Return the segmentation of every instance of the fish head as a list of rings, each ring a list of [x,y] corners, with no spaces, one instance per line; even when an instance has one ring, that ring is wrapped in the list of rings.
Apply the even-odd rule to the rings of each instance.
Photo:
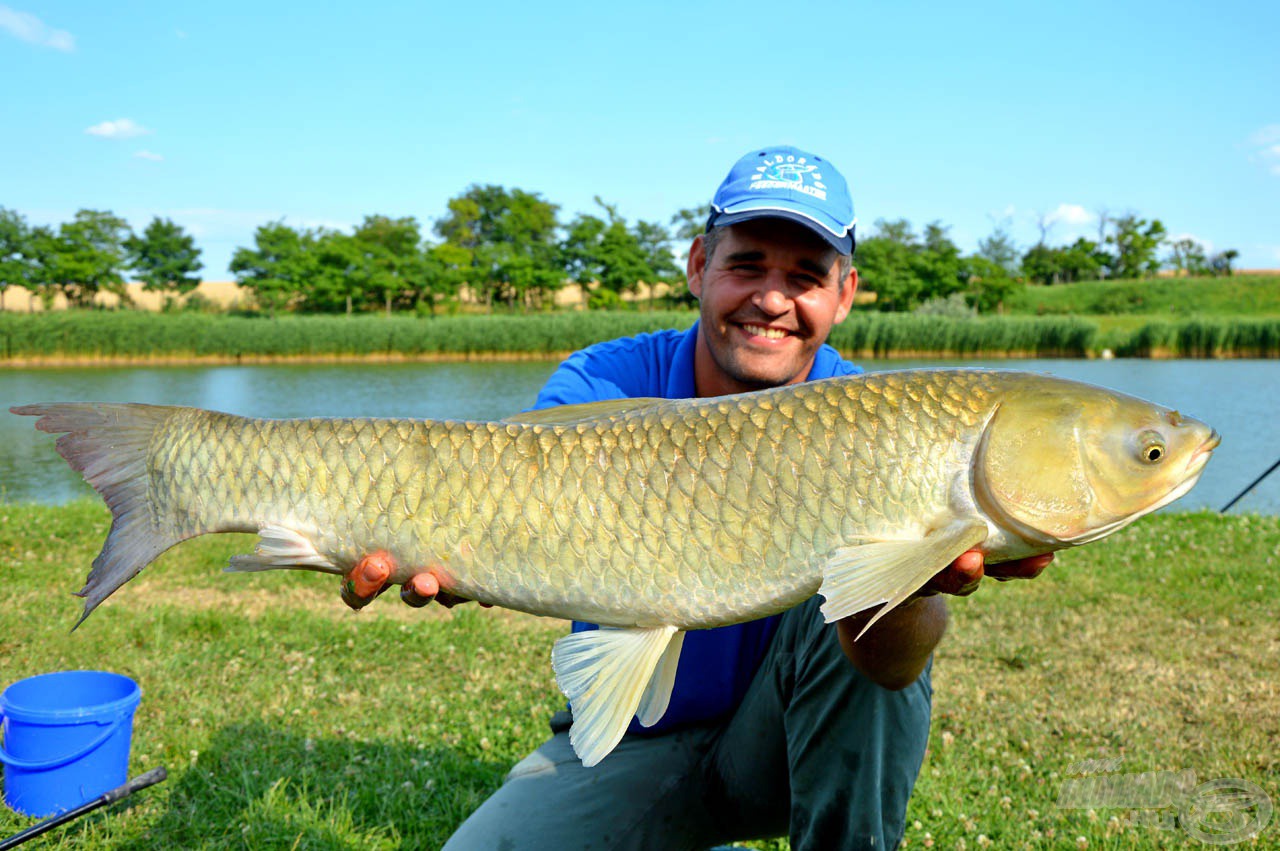
[[[1054,549],[1094,541],[1181,497],[1195,485],[1220,437],[1208,424],[1144,400],[1081,383],[1042,378],[1013,388],[999,403],[984,432],[973,470],[974,490],[980,504],[991,519],[1030,542]]]

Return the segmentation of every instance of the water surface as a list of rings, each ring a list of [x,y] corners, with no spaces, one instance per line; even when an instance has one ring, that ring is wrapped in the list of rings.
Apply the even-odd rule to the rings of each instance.
[[[556,365],[552,362],[505,362],[86,368],[48,368],[0,371],[0,401],[5,406],[35,402],[94,400],[189,405],[254,416],[393,416],[468,419],[497,419],[528,407]],[[1091,382],[1156,401],[1212,423],[1224,438],[1197,487],[1174,508],[1220,507],[1280,456],[1280,360],[1167,361],[1121,360],[939,361],[884,361],[864,363],[868,369],[894,369],[912,366],[978,365],[1032,370]],[[91,492],[53,451],[53,437],[34,431],[30,419],[0,413],[0,499],[57,504]],[[1280,474],[1278,470],[1232,510],[1280,513]]]

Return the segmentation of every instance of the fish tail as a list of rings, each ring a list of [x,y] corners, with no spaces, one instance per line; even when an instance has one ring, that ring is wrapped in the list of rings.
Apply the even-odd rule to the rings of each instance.
[[[157,523],[155,507],[150,499],[147,455],[153,436],[179,408],[138,404],[57,403],[29,405],[9,408],[13,414],[40,417],[34,425],[41,431],[61,434],[56,443],[57,452],[100,494],[112,513],[112,525],[102,549],[94,561],[85,586],[77,595],[85,599],[84,611],[75,626],[79,626],[98,605],[165,551],[191,535],[178,533],[171,524]]]

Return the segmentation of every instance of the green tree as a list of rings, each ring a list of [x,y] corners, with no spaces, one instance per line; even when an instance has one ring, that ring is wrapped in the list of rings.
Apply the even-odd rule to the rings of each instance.
[[[194,240],[181,226],[166,218],[155,217],[140,236],[132,235],[125,240],[124,245],[130,266],[142,281],[144,290],[184,295],[194,290],[201,283],[198,274],[203,265],[199,258],[201,253]]]
[[[1239,252],[1234,249],[1228,249],[1212,256],[1209,261],[1210,272],[1215,276],[1231,276],[1233,273],[1233,267],[1234,261],[1239,257]]]
[[[706,224],[710,215],[710,205],[703,205],[679,210],[670,218],[669,225],[674,229],[673,237],[684,242],[690,242],[705,231]]]
[[[252,291],[258,303],[273,316],[277,310],[290,308],[301,298],[318,272],[314,249],[315,235],[294,229],[281,221],[260,225],[255,232],[255,248],[238,247],[233,255],[230,266],[239,283]]]
[[[649,304],[651,310],[657,283],[664,283],[674,288],[679,284],[684,283],[684,270],[676,261],[676,256],[673,251],[671,233],[665,226],[658,222],[638,220],[631,230],[651,276],[649,280]]]
[[[968,277],[969,302],[981,312],[985,313],[992,312],[1003,313],[1005,300],[1012,294],[1025,286],[1023,282],[1012,276],[1004,265],[980,254],[963,260]]]
[[[950,239],[947,233],[948,229],[936,220],[926,225],[923,237],[923,243],[914,255],[912,263],[917,277],[922,283],[921,300],[945,298],[965,287],[968,277],[961,260],[959,249]]]
[[[374,271],[364,249],[353,236],[335,230],[319,229],[303,234],[302,244],[313,273],[300,285],[301,309],[310,312],[344,312],[350,316],[354,309],[365,309],[369,283]]]
[[[596,281],[606,289],[618,294],[635,289],[640,281],[653,281],[657,275],[648,262],[645,249],[635,231],[629,229],[624,218],[620,216],[615,205],[607,204],[597,196],[595,202],[606,214],[608,220],[587,214],[580,214],[568,226],[566,237],[561,246],[566,271],[583,285]]]
[[[978,241],[978,252],[977,256],[999,267],[1004,272],[1005,276],[1011,278],[1017,275],[1020,270],[1019,256],[1017,247],[1004,224],[996,227],[992,234]]]
[[[1028,249],[1022,258],[1021,265],[1025,277],[1029,280],[1045,285],[1052,285],[1060,282],[1062,277],[1061,258],[1060,251],[1040,242]]]
[[[913,262],[915,257],[921,250],[921,244],[906,219],[887,221],[882,219],[875,222],[876,230],[872,235],[861,240],[857,246],[855,259],[861,284],[864,288],[876,294],[876,308],[883,311],[901,311],[910,310],[921,302],[924,285]]]
[[[1057,249],[1059,258],[1058,262],[1062,281],[1069,282],[1100,279],[1103,271],[1111,261],[1110,255],[1101,249],[1098,243],[1080,236],[1072,245]]]
[[[1157,257],[1157,252],[1166,234],[1165,226],[1157,218],[1148,222],[1132,213],[1112,220],[1114,232],[1106,237],[1108,244],[1115,245],[1114,265],[1112,269],[1113,277],[1122,278],[1138,278],[1145,274],[1151,275],[1158,271],[1160,263]]]
[[[48,274],[51,284],[64,294],[71,304],[80,307],[90,306],[96,294],[102,291],[113,292],[127,302],[123,273],[126,267],[125,242],[131,234],[126,221],[107,211],[83,209],[76,213],[74,220],[60,225]]]
[[[429,311],[434,315],[436,299],[441,297],[450,298],[456,296],[461,287],[466,281],[468,273],[473,267],[473,252],[468,249],[445,242],[433,245],[423,245],[424,272],[420,289],[416,290],[414,295],[416,304],[427,303]]]
[[[25,274],[24,286],[38,295],[45,310],[52,309],[58,290],[57,263],[60,239],[51,226],[35,226],[30,229],[24,250]]]
[[[1189,237],[1184,237],[1169,242],[1170,253],[1166,261],[1167,265],[1173,270],[1178,273],[1193,275],[1203,275],[1209,270],[1209,264],[1203,246],[1195,240]]]
[[[543,199],[539,194],[495,185],[474,185],[447,203],[448,214],[436,223],[434,232],[449,244],[471,252],[470,284],[491,308],[495,299],[504,299],[511,305],[519,301],[523,308],[529,296],[538,297],[562,285],[560,251],[556,239],[558,206]]]
[[[427,263],[422,247],[422,235],[418,221],[412,217],[394,219],[379,215],[366,216],[361,225],[354,230],[353,237],[363,259],[360,273],[361,285],[365,292],[377,297],[382,304],[387,315],[391,315],[393,302],[404,299],[416,300],[416,294],[426,290]]]
[[[10,285],[25,285],[28,281],[28,255],[30,251],[30,229],[24,217],[15,211],[0,207],[0,310],[4,310],[4,293]]]

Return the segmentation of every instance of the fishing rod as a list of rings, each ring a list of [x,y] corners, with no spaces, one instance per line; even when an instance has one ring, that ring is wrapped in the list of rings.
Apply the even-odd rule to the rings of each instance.
[[[101,807],[126,798],[135,792],[165,780],[168,774],[164,767],[159,767],[143,774],[73,809],[45,820],[5,839],[0,839],[0,851],[13,848],[50,830]]]
[[[1278,468],[1280,468],[1280,458],[1231,500],[1224,507],[1220,509],[1220,513],[1224,513],[1263,480]]]

